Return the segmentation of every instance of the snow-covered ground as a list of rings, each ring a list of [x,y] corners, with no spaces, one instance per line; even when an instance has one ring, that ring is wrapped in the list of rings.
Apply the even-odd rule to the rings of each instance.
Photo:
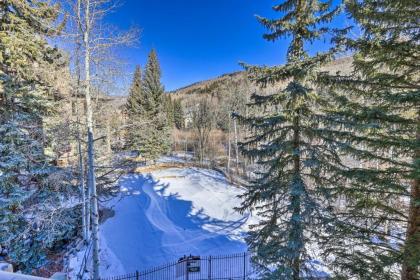
[[[212,255],[245,252],[247,248],[243,240],[244,233],[254,218],[247,214],[242,215],[234,211],[234,207],[239,206],[240,200],[237,196],[242,192],[241,188],[229,184],[224,176],[215,171],[197,168],[169,168],[144,176],[137,174],[129,174],[120,181],[121,191],[119,196],[106,204],[115,210],[115,215],[104,222],[100,227],[101,249],[101,277],[119,275],[145,269],[171,261],[175,260],[184,255]],[[83,250],[70,259],[70,266],[73,270],[73,277],[79,270],[80,263],[85,253]]]

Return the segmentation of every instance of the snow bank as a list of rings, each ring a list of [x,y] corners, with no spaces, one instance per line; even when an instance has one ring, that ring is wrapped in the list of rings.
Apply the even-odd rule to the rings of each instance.
[[[233,209],[240,205],[240,200],[237,196],[243,192],[241,188],[231,185],[221,173],[212,170],[197,168],[171,168],[163,170],[152,172],[153,178],[157,180],[154,190],[162,196],[175,196],[182,200],[191,201],[191,208],[190,215],[194,215],[216,221],[228,221],[229,226],[225,227],[222,223],[215,223],[209,222],[201,224],[203,228],[212,232],[225,233],[231,239],[242,240],[242,233],[247,230],[247,226],[251,220],[249,215],[241,215]]]
[[[232,209],[241,203],[237,196],[243,192],[240,188],[230,185],[222,174],[210,170],[195,168],[171,168],[154,172],[146,177],[139,174],[129,174],[120,181],[121,191],[118,197],[107,203],[107,207],[113,208],[116,215],[108,219],[100,226],[101,253],[101,277],[120,275],[141,270],[175,260],[184,255],[212,255],[236,253],[246,251],[247,247],[243,240],[244,233],[251,219],[248,215],[241,215]],[[86,248],[70,259],[70,267],[73,271],[72,277],[79,271]]]
[[[100,261],[101,259],[100,273],[101,277],[105,277],[118,275],[122,275],[126,273],[123,266],[120,261],[115,255],[112,250],[109,249],[104,235],[101,231],[99,239],[100,241]],[[83,279],[90,279],[89,274],[92,270],[91,264],[92,256],[91,245],[82,247],[80,251],[76,252],[74,255],[70,256],[68,265],[69,269],[69,279],[78,279],[78,276],[81,275]],[[87,269],[82,269],[85,267]]]

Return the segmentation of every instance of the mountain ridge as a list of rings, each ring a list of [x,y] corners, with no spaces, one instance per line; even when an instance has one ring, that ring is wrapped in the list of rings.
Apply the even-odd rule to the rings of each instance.
[[[181,98],[187,95],[197,94],[204,93],[210,93],[217,88],[222,85],[229,80],[239,82],[245,82],[247,79],[246,71],[237,71],[235,72],[223,74],[217,77],[195,82],[180,88],[166,92],[175,98]],[[340,71],[348,73],[351,70],[352,56],[346,56],[337,59],[333,61],[327,65],[323,67],[323,71],[334,72]]]

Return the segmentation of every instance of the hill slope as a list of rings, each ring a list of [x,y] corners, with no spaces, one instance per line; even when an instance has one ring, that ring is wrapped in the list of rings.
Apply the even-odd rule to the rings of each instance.
[[[209,94],[213,96],[217,96],[223,91],[239,87],[247,87],[249,94],[259,90],[256,86],[249,82],[245,71],[241,71],[222,75],[216,78],[198,82],[192,84],[170,92],[169,93],[176,99],[180,98],[184,101],[201,94]],[[336,60],[323,68],[323,70],[330,72],[335,72],[339,71],[343,73],[348,73],[351,69],[352,57],[344,57]],[[274,85],[266,89],[266,91],[271,91],[281,86],[282,85]]]

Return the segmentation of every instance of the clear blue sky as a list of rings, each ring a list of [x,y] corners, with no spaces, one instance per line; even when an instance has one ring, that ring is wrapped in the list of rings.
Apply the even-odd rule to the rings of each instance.
[[[139,47],[124,51],[124,56],[129,62],[129,69],[133,70],[136,64],[145,65],[147,55],[151,48],[156,48],[159,57],[163,73],[162,80],[167,90],[172,90],[198,81],[215,77],[225,73],[241,70],[238,62],[242,61],[252,64],[261,64],[272,65],[284,63],[287,46],[287,40],[281,40],[275,43],[265,41],[261,35],[266,31],[255,19],[256,14],[269,17],[276,17],[280,15],[271,10],[272,5],[281,1],[265,0],[125,0],[122,6],[107,18],[106,20],[122,29],[128,29],[132,24],[142,29]],[[311,47],[311,51],[315,52],[326,48],[322,41]],[[334,21],[334,26],[343,25],[346,21],[344,15]]]

